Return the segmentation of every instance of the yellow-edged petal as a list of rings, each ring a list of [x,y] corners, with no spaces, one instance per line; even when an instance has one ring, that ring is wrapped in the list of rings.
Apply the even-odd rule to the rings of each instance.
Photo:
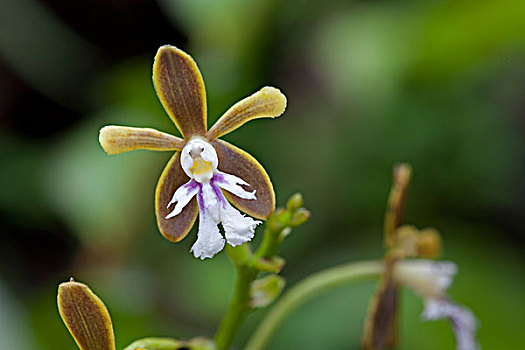
[[[206,135],[207,140],[212,141],[225,134],[231,132],[252,119],[269,117],[274,118],[282,114],[285,110],[287,101],[285,95],[281,93],[279,89],[272,87],[263,87],[262,89],[248,97],[238,102],[227,111],[223,115],[209,131]]]
[[[166,111],[181,132],[184,138],[188,139],[193,135],[199,135],[204,136],[206,132],[206,98],[204,82],[200,72],[195,62],[190,55],[173,46],[166,45],[160,47],[156,55],[153,67],[153,81],[158,97]]]
[[[228,192],[224,192],[228,200],[235,206],[242,211],[253,217],[260,219],[267,219],[275,208],[275,197],[273,187],[269,177],[265,170],[256,159],[246,152],[222,140],[216,140],[212,143],[217,152],[219,161],[218,168],[222,172],[238,176],[249,184],[251,190],[256,190],[256,200],[246,199],[241,198]]]
[[[65,324],[75,340],[79,348],[83,350],[115,350],[115,342],[112,323],[108,310],[100,298],[96,295],[84,284],[72,281],[60,284],[58,291],[57,301],[60,314]]]
[[[189,179],[182,169],[180,162],[180,154],[178,151],[170,160],[163,171],[159,179],[156,190],[155,201],[157,223],[160,231],[165,238],[173,242],[177,242],[183,239],[188,233],[192,227],[196,219],[198,212],[198,204],[195,196],[178,215],[169,219],[164,218],[174,209],[172,208],[168,209],[167,206],[171,199],[174,193],[180,186],[189,181]]]
[[[100,131],[99,136],[99,141],[104,150],[110,155],[117,154],[138,149],[144,149],[160,151],[177,150],[181,150],[184,146],[185,140],[166,133],[161,132],[157,130],[149,128],[142,128],[119,126],[112,125],[103,127]]]

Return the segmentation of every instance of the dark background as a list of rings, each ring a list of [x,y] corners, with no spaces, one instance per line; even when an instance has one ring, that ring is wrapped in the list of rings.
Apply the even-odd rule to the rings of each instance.
[[[325,1],[159,0],[85,0],[73,1],[3,0],[0,4],[0,225],[0,347],[8,349],[72,349],[76,346],[56,313],[56,285],[72,276],[90,285],[105,301],[112,314],[119,349],[138,338],[154,335],[187,338],[200,335],[212,336],[229,300],[234,272],[224,252],[202,263],[187,252],[195,239],[194,231],[177,246],[163,239],[155,226],[153,197],[156,182],[170,154],[138,151],[109,158],[98,145],[98,129],[107,124],[146,126],[178,134],[156,98],[151,81],[151,68],[157,48],[170,43],[190,53],[197,61],[206,82],[210,126],[229,106],[265,85],[277,86],[288,96],[288,111],[276,120],[256,120],[224,138],[254,155],[270,173],[280,205],[295,191],[302,192],[313,219],[288,237],[279,253],[289,262],[282,272],[289,286],[312,272],[347,261],[382,257],[381,226],[393,163],[410,162],[415,170],[407,210],[407,221],[421,227],[436,226],[444,236],[444,259],[456,261],[461,269],[450,291],[451,298],[470,307],[480,320],[479,338],[484,349],[521,349],[524,342],[525,303],[524,214],[525,4],[521,1]],[[373,282],[332,291],[299,308],[280,328],[269,349],[357,349]],[[402,295],[400,325],[402,349],[453,349],[453,337],[448,322],[420,323],[421,300],[409,290]],[[251,315],[241,331],[236,345],[241,346],[266,311]]]

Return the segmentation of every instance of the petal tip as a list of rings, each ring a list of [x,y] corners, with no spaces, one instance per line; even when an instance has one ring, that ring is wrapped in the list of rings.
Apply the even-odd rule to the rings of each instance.
[[[287,104],[287,100],[285,95],[277,88],[269,86],[265,86],[260,90],[263,95],[274,103],[273,109],[272,111],[275,118],[283,114],[286,108]]]
[[[165,44],[165,45],[160,46],[158,50],[157,51],[156,56],[157,56],[162,53],[168,51],[174,51],[183,52],[183,51],[179,49],[175,46],[169,44]]]
[[[192,57],[189,54],[173,45],[166,44],[161,46],[160,46],[155,56],[155,62],[157,62],[157,60],[160,56],[161,55],[170,53],[174,53],[177,55],[182,56],[186,58],[190,58],[192,62],[193,61],[194,61]]]
[[[118,154],[119,153],[114,146],[116,141],[114,136],[115,126],[108,125],[101,128],[99,132],[99,142],[101,146],[108,155]]]

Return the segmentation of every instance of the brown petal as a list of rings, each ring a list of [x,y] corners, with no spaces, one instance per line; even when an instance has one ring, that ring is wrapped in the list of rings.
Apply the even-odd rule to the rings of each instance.
[[[268,117],[273,118],[282,114],[286,107],[286,97],[277,88],[271,87],[263,87],[262,89],[248,97],[238,102],[227,111],[224,114],[209,131],[206,136],[208,140],[212,141],[219,137],[236,129],[245,123],[253,119]]]
[[[397,164],[393,170],[393,181],[387,204],[387,208],[384,221],[384,239],[387,247],[393,247],[396,238],[395,233],[396,229],[403,223],[406,200],[412,172],[412,167],[408,164]]]
[[[165,45],[158,49],[153,67],[153,80],[156,91],[159,98],[166,111],[181,132],[184,138],[188,139],[193,135],[205,135],[206,131],[206,98],[204,82],[200,72],[194,60],[188,54],[173,46]]]
[[[105,126],[100,130],[99,137],[99,141],[104,150],[109,154],[119,154],[128,151],[139,149],[144,149],[160,151],[175,150],[181,150],[184,145],[184,140],[166,133],[161,132],[150,128],[142,128],[119,126]]]
[[[70,281],[59,285],[57,300],[60,314],[69,331],[70,331],[80,349],[85,350],[115,350],[115,343],[112,322],[108,311],[102,300],[91,291],[88,286],[78,282]]]
[[[198,207],[196,197],[194,197],[178,215],[169,219],[164,218],[173,210],[173,206],[167,209],[167,205],[170,201],[176,189],[190,180],[184,172],[180,163],[180,154],[178,151],[170,160],[163,171],[160,177],[157,185],[155,199],[157,222],[160,231],[165,238],[173,242],[177,242],[183,239],[188,233],[193,226],[198,213]]]
[[[251,216],[260,219],[267,219],[275,208],[275,197],[273,187],[268,175],[259,162],[248,153],[222,140],[214,140],[213,145],[217,151],[219,162],[218,169],[223,172],[238,176],[249,184],[251,188],[256,190],[256,200],[242,199],[228,192],[224,192],[229,201],[239,209]]]
[[[389,347],[395,347],[397,340],[397,334],[396,323],[398,304],[398,286],[393,277],[393,268],[394,260],[387,257],[386,268],[378,289],[370,305],[365,323],[364,330],[363,346],[364,350],[380,350]]]

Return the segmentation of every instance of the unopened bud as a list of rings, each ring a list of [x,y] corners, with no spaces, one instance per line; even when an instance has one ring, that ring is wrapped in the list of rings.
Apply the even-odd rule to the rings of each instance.
[[[303,208],[299,208],[293,215],[290,221],[290,226],[295,227],[299,226],[303,224],[310,218],[311,214],[307,209]]]
[[[283,226],[282,222],[283,216],[284,214],[288,214],[284,208],[277,208],[271,215],[267,221],[266,224],[268,229],[272,232],[280,232]]]
[[[276,210],[276,217],[278,221],[282,227],[288,226],[291,219],[291,213],[285,209],[284,208],[280,208]]]
[[[292,232],[292,228],[291,227],[287,227],[285,228],[284,228],[280,234],[279,239],[281,243],[284,238],[285,238]]]
[[[395,231],[395,246],[400,249],[401,254],[404,256],[418,256],[417,247],[417,243],[419,231],[415,226],[409,225],[404,225],[400,227]]]
[[[288,201],[286,206],[288,211],[293,212],[302,207],[303,203],[303,197],[301,193],[296,193],[290,197]]]
[[[417,252],[418,256],[429,258],[438,256],[440,254],[442,246],[441,242],[441,238],[439,232],[434,229],[430,228],[420,231],[420,232],[417,238]]]
[[[253,308],[259,308],[267,306],[270,304],[279,296],[285,285],[285,279],[275,274],[271,274],[263,278],[253,281],[251,287],[251,295],[250,306]]]

